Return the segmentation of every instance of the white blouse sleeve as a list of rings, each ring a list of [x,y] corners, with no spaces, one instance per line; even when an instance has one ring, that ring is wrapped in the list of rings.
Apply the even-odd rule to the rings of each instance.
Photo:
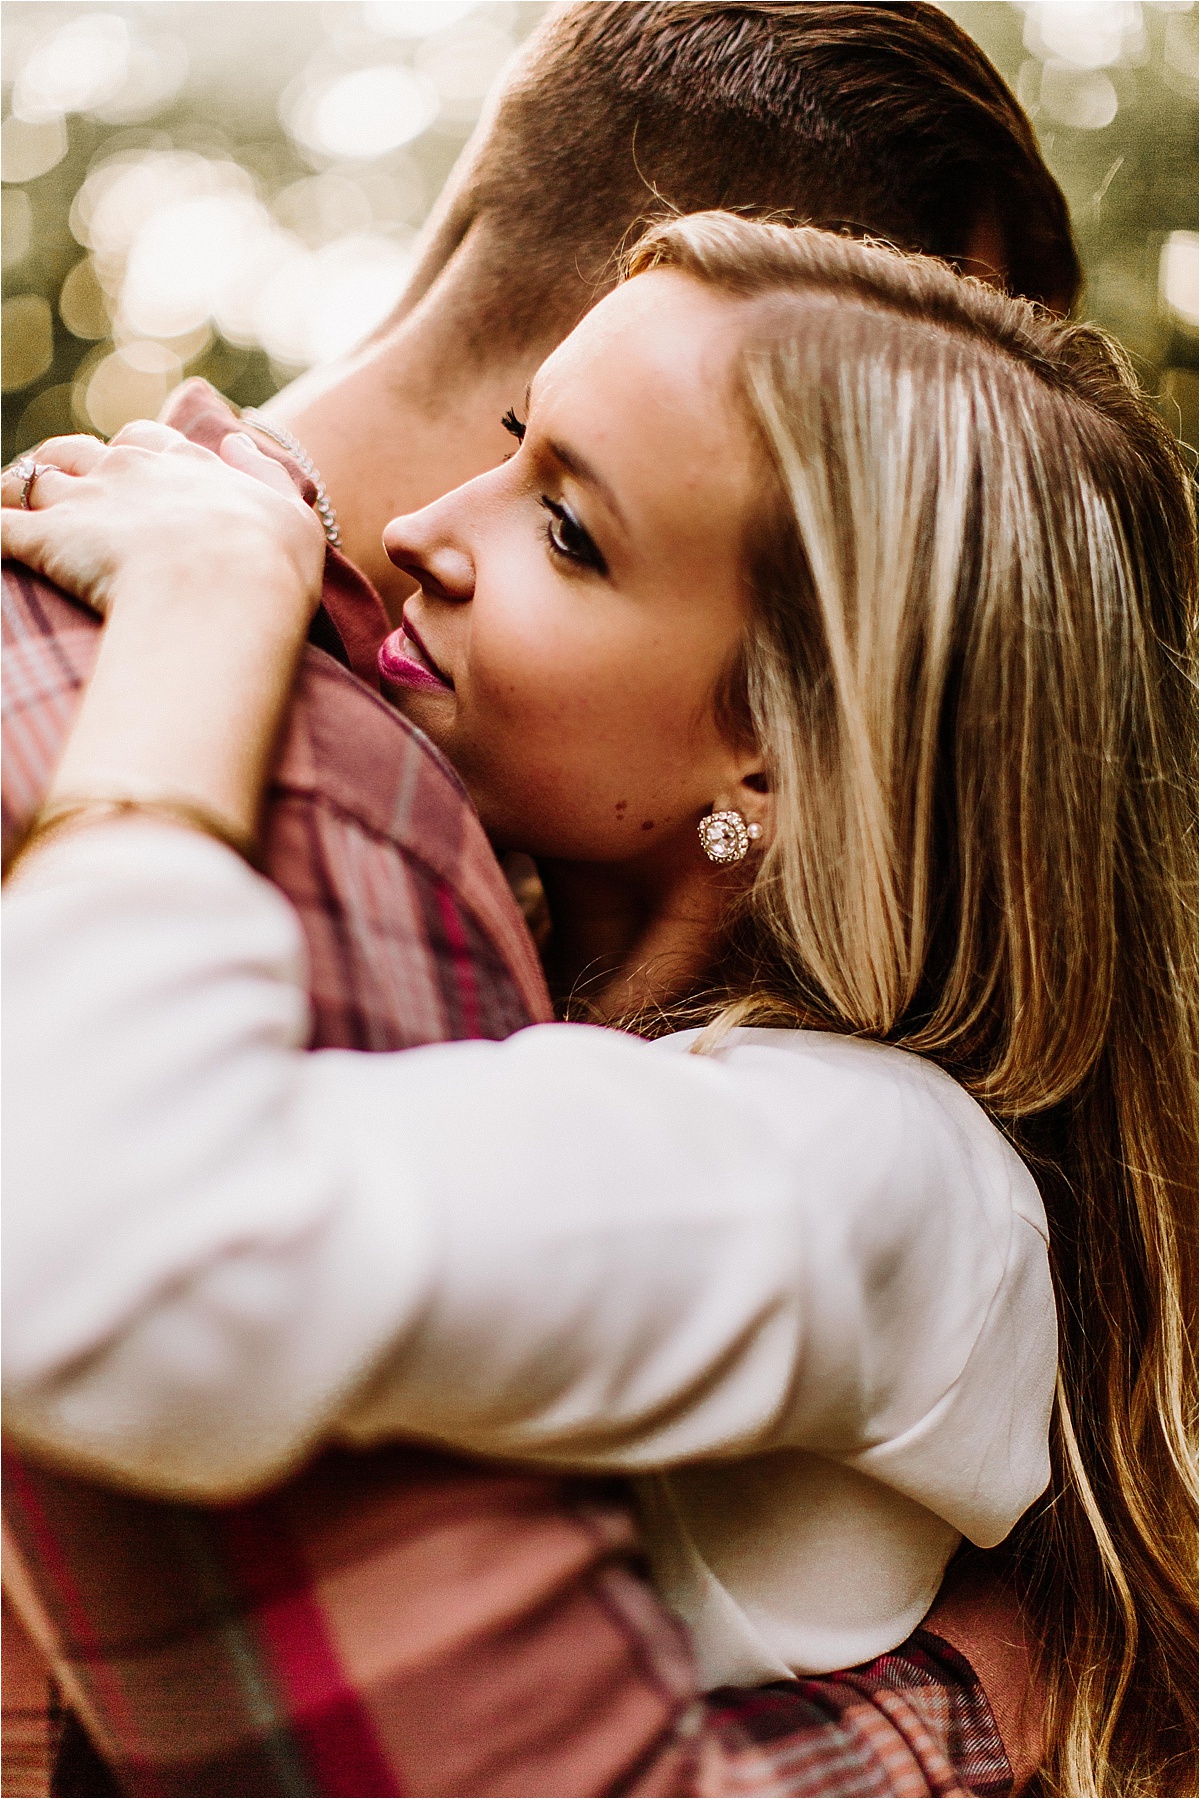
[[[911,1429],[959,1378],[1012,1260],[1011,1154],[990,1164],[952,1111],[861,1057],[862,1071],[794,1072],[784,1108],[771,1081],[604,1030],[542,1026],[502,1043],[464,1043],[387,1055],[304,1051],[308,1026],[301,929],[287,902],[221,847],[195,834],[142,820],[88,830],[45,847],[13,882],[5,903],[5,1376],[9,1429],[59,1458],[150,1490],[201,1498],[239,1493],[276,1477],[319,1440],[423,1436],[485,1454],[627,1470],[806,1444],[849,1454]]]

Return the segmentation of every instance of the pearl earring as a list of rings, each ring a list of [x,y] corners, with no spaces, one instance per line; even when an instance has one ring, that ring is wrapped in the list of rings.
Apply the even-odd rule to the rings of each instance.
[[[698,831],[701,844],[707,857],[716,864],[730,864],[740,862],[747,854],[750,844],[761,836],[761,826],[756,823],[747,824],[742,814],[736,810],[712,811],[699,822]]]

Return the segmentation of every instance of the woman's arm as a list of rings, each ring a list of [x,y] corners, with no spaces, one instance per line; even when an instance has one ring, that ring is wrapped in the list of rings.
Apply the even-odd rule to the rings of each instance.
[[[241,435],[228,439],[223,460],[163,426],[139,422],[106,447],[90,437],[55,440],[38,451],[39,462],[49,465],[32,486],[33,512],[14,509],[7,479],[2,527],[4,553],[28,564],[107,616],[98,662],[49,793],[49,803],[81,795],[164,796],[191,802],[227,822],[235,836],[251,837],[297,658],[319,594],[325,547],[320,525],[278,467]]]
[[[629,1469],[804,1443],[845,1453],[918,1422],[968,1358],[1003,1273],[1012,1224],[1005,1173],[983,1182],[947,1109],[873,1068],[757,1071],[751,1079],[608,1032],[549,1026],[500,1045],[469,1043],[380,1057],[308,1052],[300,931],[283,899],[217,843],[161,824],[125,821],[43,843],[11,883],[6,919],[6,1374],[9,1428],[52,1455],[161,1492],[213,1497],[270,1481],[320,1439],[425,1435],[487,1454]],[[324,554],[318,527],[303,509],[169,439],[166,451],[91,448],[88,472],[40,476],[45,505],[36,515],[5,513],[5,546],[111,613],[101,664],[57,791],[170,791],[245,827],[250,821]]]
[[[5,1367],[8,1427],[31,1448],[157,1492],[201,1498],[233,1494],[274,1479],[320,1440],[425,1436],[484,1454],[626,1470],[807,1443],[845,1452],[904,1430],[927,1413],[970,1354],[1003,1274],[1013,1227],[1005,1146],[983,1147],[924,1088],[919,1063],[901,1080],[859,1046],[850,1068],[816,1041],[804,1061],[774,1049],[750,1072],[582,1026],[543,1026],[502,1043],[463,1043],[382,1056],[308,1051],[300,929],[287,903],[224,848],[197,834],[141,821],[102,826],[48,843],[12,885],[6,908]]]

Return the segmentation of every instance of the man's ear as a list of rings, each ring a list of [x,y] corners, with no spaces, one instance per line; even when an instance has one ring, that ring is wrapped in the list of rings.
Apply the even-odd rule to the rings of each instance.
[[[972,225],[962,253],[956,260],[962,274],[977,277],[995,288],[1005,288],[1008,280],[1008,249],[1002,224],[994,212],[986,205]]]

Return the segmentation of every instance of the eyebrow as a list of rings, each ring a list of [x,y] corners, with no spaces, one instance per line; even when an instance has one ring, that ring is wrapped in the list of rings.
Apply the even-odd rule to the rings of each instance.
[[[546,447],[549,452],[569,473],[597,490],[624,531],[629,532],[629,523],[618,502],[612,488],[582,456],[556,440],[548,440]],[[533,379],[525,389],[524,410],[528,418],[532,403]]]
[[[581,481],[595,488],[623,529],[629,531],[628,522],[609,483],[577,452],[552,439],[545,444],[548,451],[567,471]]]

